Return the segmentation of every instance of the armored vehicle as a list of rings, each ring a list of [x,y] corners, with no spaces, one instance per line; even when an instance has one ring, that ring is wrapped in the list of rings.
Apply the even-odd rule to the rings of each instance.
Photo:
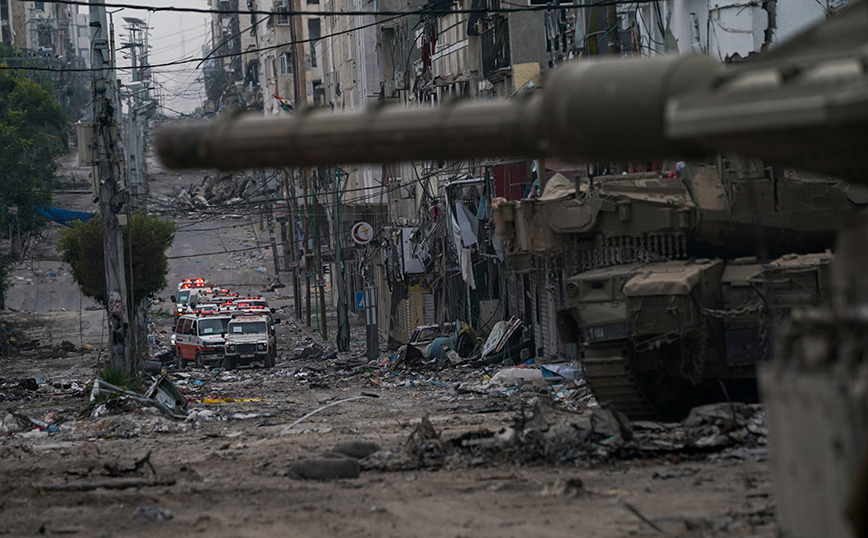
[[[582,348],[582,365],[586,379],[598,400],[604,402],[634,418],[677,417],[696,405],[729,397],[742,401],[756,400],[756,364],[770,357],[772,329],[776,317],[786,317],[794,307],[817,305],[828,289],[831,253],[802,255],[790,254],[768,263],[758,263],[754,257],[726,261],[715,259],[695,259],[626,264],[582,272],[566,281],[567,307],[558,313],[559,336],[565,341],[579,343]],[[774,291],[770,301],[763,297],[770,287]]]
[[[493,213],[498,236],[503,242],[509,268],[516,273],[530,270],[541,260],[555,260],[565,276],[564,305],[557,317],[559,341],[577,344],[585,376],[597,399],[635,418],[678,417],[695,405],[725,399],[756,400],[756,363],[770,356],[773,328],[793,307],[819,304],[828,292],[828,270],[835,231],[866,208],[863,188],[822,176],[762,166],[759,160],[722,159],[715,165],[688,165],[669,177],[656,173],[609,176],[572,182],[561,176],[551,178],[539,199],[495,200]]]

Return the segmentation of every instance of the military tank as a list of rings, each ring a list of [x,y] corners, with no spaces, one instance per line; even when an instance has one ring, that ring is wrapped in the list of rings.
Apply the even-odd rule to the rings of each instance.
[[[867,207],[863,188],[818,175],[763,166],[762,161],[734,158],[711,165],[690,165],[668,178],[657,172],[570,180],[558,175],[549,180],[540,199],[495,200],[493,213],[498,236],[503,241],[509,267],[514,272],[530,271],[534,259],[559,257],[565,272],[565,307],[556,315],[559,341],[578,344],[585,377],[596,398],[633,418],[678,418],[695,405],[732,398],[756,402],[756,365],[772,355],[773,330],[794,308],[821,304],[829,291],[828,272],[835,232]]]
[[[868,38],[868,3],[862,1],[790,42],[727,69],[709,57],[689,56],[578,62],[560,67],[545,83],[544,88],[511,100],[483,103],[457,99],[438,107],[372,106],[363,111],[343,113],[308,109],[288,118],[233,113],[213,122],[193,122],[164,126],[157,140],[158,153],[167,167],[231,169],[502,157],[557,158],[583,162],[642,161],[668,159],[696,162],[675,178],[656,174],[594,178],[593,182],[562,178],[544,185],[541,199],[497,203],[494,212],[496,231],[506,244],[511,268],[532,271],[532,260],[560,257],[572,274],[564,291],[568,303],[557,323],[563,341],[580,343],[592,388],[602,401],[609,401],[635,417],[674,412],[713,385],[728,390],[726,381],[751,380],[754,363],[770,353],[768,331],[793,306],[822,302],[827,288],[824,283],[834,233],[868,204],[864,190],[821,176],[811,176],[765,163],[778,163],[863,184],[867,182],[868,80],[864,59]]]

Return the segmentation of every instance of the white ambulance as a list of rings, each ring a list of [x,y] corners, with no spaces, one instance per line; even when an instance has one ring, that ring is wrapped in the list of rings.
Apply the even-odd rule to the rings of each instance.
[[[186,312],[186,308],[192,296],[197,294],[199,290],[214,288],[203,278],[185,279],[178,284],[178,290],[177,295],[173,295],[169,298],[175,305],[173,309],[173,313],[176,317]]]
[[[223,361],[225,338],[232,315],[224,311],[216,311],[193,314],[184,314],[178,317],[174,334],[171,340],[173,349],[181,367],[186,367],[189,362],[194,362],[198,367],[203,367],[210,363]]]

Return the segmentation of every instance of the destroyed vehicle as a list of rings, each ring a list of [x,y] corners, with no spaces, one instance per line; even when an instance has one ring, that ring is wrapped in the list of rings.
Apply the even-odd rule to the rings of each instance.
[[[266,368],[271,368],[275,365],[276,351],[276,341],[271,317],[263,314],[236,314],[228,324],[225,342],[224,359],[223,365],[226,370],[231,370],[240,365],[248,365],[255,362],[262,362]]]
[[[452,334],[455,329],[454,323],[445,323],[441,329],[441,325],[425,325],[416,327],[409,340],[409,344],[419,349],[427,355],[428,348],[436,338],[447,336]]]
[[[416,349],[425,357],[432,360],[445,358],[450,350],[455,352],[462,358],[467,357],[477,346],[476,338],[471,328],[463,323],[456,329],[455,323],[445,323],[442,328],[438,325],[418,326],[411,336],[408,346]]]
[[[200,367],[205,367],[208,363],[219,362],[223,357],[225,337],[231,316],[228,312],[219,311],[197,314],[185,314],[179,317],[171,341],[172,349],[178,359],[181,367],[186,367],[188,362],[193,361]]]

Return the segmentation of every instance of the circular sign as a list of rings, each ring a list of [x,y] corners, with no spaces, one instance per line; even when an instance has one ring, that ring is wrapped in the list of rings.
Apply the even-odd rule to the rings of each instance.
[[[374,238],[374,230],[372,226],[366,222],[358,222],[352,227],[351,236],[355,243],[362,245],[369,243]]]

